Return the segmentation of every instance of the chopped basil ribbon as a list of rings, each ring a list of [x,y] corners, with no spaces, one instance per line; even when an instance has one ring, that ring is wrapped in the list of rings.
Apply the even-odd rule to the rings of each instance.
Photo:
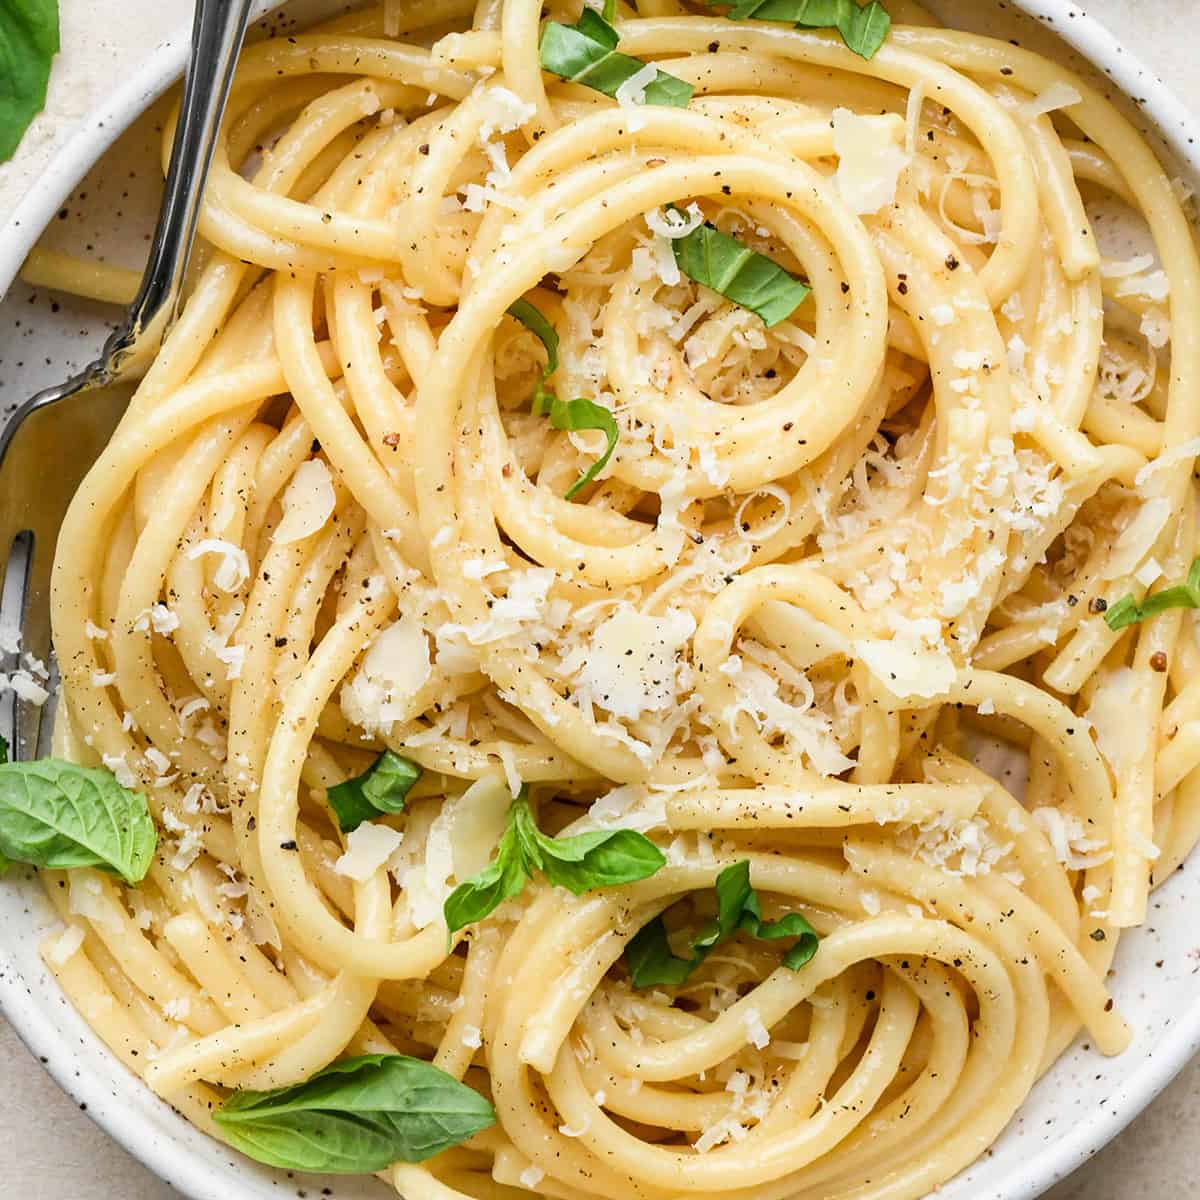
[[[751,19],[789,22],[801,28],[836,28],[849,49],[869,61],[885,42],[891,25],[890,17],[880,0],[874,0],[862,8],[855,0],[736,0],[727,16],[731,19]]]
[[[121,786],[108,770],[88,768],[56,759],[0,764],[0,855],[8,862],[21,862],[47,869],[98,868],[115,873],[131,884],[139,883],[150,869],[158,837],[144,796]]]
[[[675,260],[680,270],[696,282],[712,289],[731,301],[756,313],[769,328],[789,317],[810,294],[811,288],[769,258],[743,245],[708,222],[704,222],[683,236],[672,240]]]
[[[587,399],[563,401],[556,397],[550,397],[549,418],[554,429],[567,431],[600,430],[606,435],[606,447],[602,454],[575,482],[565,493],[565,499],[570,500],[586,485],[594,480],[610,459],[618,443],[619,433],[615,418],[610,410]]]
[[[578,21],[570,25],[547,20],[542,33],[539,50],[542,69],[569,81],[584,85],[614,98],[620,87],[648,65],[638,59],[618,52],[619,34],[612,24],[616,3],[606,2],[603,15],[588,7],[584,8]],[[656,75],[643,89],[643,104],[686,108],[695,92],[692,85],[658,69]]]
[[[531,401],[531,412],[536,416],[548,415],[553,428],[564,431],[601,430],[606,436],[606,447],[603,453],[565,493],[565,499],[570,500],[585,486],[594,480],[611,458],[619,439],[619,430],[612,412],[603,406],[586,399],[563,401],[546,388],[546,382],[558,367],[559,337],[547,318],[531,302],[521,299],[510,305],[507,311],[541,341],[546,351],[547,361]]]
[[[1105,621],[1112,630],[1117,631],[1173,608],[1200,608],[1200,556],[1192,564],[1187,580],[1184,584],[1165,589],[1147,597],[1140,605],[1131,593],[1108,607],[1105,613]]]
[[[744,861],[721,870],[715,883],[717,915],[690,939],[691,958],[679,958],[670,948],[665,922],[660,915],[643,927],[626,947],[625,960],[635,988],[682,984],[712,951],[740,930],[759,940],[800,939],[783,957],[783,964],[791,970],[798,970],[816,955],[819,942],[818,934],[800,913],[790,913],[777,922],[763,922],[757,895],[750,883],[750,862]]]
[[[570,837],[550,837],[540,832],[528,801],[528,789],[524,787],[509,808],[506,827],[500,839],[495,857],[481,873],[459,885],[444,904],[444,914],[450,934],[487,916],[506,900],[519,894],[535,871],[540,870],[552,886],[563,887],[577,895],[591,890],[618,886],[653,876],[667,861],[657,846],[642,834],[629,830],[601,830]]]
[[[0,162],[11,158],[33,118],[44,107],[52,59],[60,47],[59,17],[57,0],[0,0],[0,140]]]
[[[327,797],[342,832],[350,833],[365,821],[383,814],[403,812],[407,795],[422,773],[422,768],[411,760],[387,750],[364,773],[328,789]]]
[[[547,354],[547,364],[542,372],[532,400],[532,412],[540,415],[544,410],[550,394],[544,385],[559,367],[559,338],[553,326],[539,309],[527,300],[519,299],[508,307],[507,312],[540,340]]]
[[[398,1161],[420,1163],[495,1124],[493,1106],[473,1089],[427,1062],[396,1054],[370,1054],[334,1063],[301,1084],[265,1092],[237,1091],[212,1113],[229,1144],[256,1161],[283,1169],[314,1173],[365,1174],[382,1170]]]

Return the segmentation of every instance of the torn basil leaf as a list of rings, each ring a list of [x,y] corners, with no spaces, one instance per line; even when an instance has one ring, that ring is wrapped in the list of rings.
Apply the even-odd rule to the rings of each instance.
[[[735,0],[728,16],[734,20],[751,19],[787,22],[801,28],[824,29],[837,29],[847,47],[864,59],[872,59],[885,41],[891,26],[891,19],[880,0],[874,0],[862,7],[855,0]]]
[[[528,789],[524,787],[509,808],[506,827],[497,848],[496,855],[483,872],[459,885],[445,903],[444,914],[450,934],[487,916],[506,900],[519,894],[535,872],[541,871],[552,886],[563,887],[577,895],[592,890],[614,887],[649,877],[666,864],[665,856],[646,836],[631,830],[596,831],[565,838],[550,837],[540,832],[528,801]]]
[[[98,868],[117,874],[132,885],[141,881],[149,870],[158,839],[145,796],[121,786],[110,772],[55,759],[0,764],[0,854],[4,859],[49,869]]]
[[[549,404],[551,394],[546,390],[546,383],[559,367],[559,338],[554,327],[535,305],[524,299],[518,299],[508,307],[507,312],[540,340],[546,352],[548,362],[542,372],[532,400],[532,411],[539,416]]]
[[[301,1084],[266,1092],[241,1091],[233,1093],[212,1115],[229,1143],[255,1161],[287,1170],[337,1174],[365,1174],[385,1169],[396,1162],[420,1163],[494,1125],[494,1107],[473,1089],[429,1063],[398,1054],[370,1054],[334,1063]]]
[[[12,157],[29,125],[45,103],[52,60],[60,47],[59,17],[57,0],[0,0],[0,163]]]
[[[1140,604],[1131,593],[1107,608],[1104,618],[1111,630],[1118,631],[1174,608],[1200,608],[1200,556],[1192,564],[1186,582],[1150,595]]]
[[[609,461],[619,440],[619,431],[614,417],[610,410],[587,399],[563,401],[546,388],[546,383],[558,366],[559,337],[550,322],[531,302],[521,299],[509,306],[507,312],[522,324],[542,342],[547,354],[547,363],[531,401],[531,412],[536,416],[548,415],[552,426],[562,431],[599,430],[606,434],[606,448],[600,458],[588,468],[564,495],[570,501],[587,483],[591,482]]]
[[[750,882],[750,864],[748,860],[731,865],[720,872],[715,883],[716,916],[690,938],[691,958],[680,958],[671,950],[665,923],[661,915],[644,926],[627,945],[624,958],[635,988],[658,986],[676,986],[685,981],[710,953],[740,930],[758,940],[798,939],[783,957],[783,964],[791,970],[798,970],[816,955],[819,943],[818,934],[801,913],[790,913],[776,922],[763,922],[758,897]]]
[[[719,230],[709,222],[704,222],[683,236],[672,240],[673,254],[680,271],[696,282],[717,292],[729,300],[756,313],[768,328],[788,318],[810,294],[811,288],[769,258],[745,246],[735,238]]]
[[[342,832],[350,833],[365,821],[383,814],[403,812],[407,795],[422,774],[422,768],[412,761],[389,750],[383,753],[364,773],[328,789],[327,797]]]
[[[565,493],[565,499],[570,500],[586,485],[592,482],[609,461],[619,440],[619,430],[613,413],[605,407],[587,399],[564,401],[556,397],[551,397],[549,411],[551,425],[556,429],[565,431],[588,430],[600,430],[606,435],[606,447],[602,454],[575,482]]]
[[[584,8],[578,21],[570,25],[548,20],[544,26],[539,46],[540,62],[543,69],[570,82],[578,83],[615,98],[620,87],[646,67],[641,60],[618,52],[619,34],[612,23],[614,6],[607,6],[603,15],[588,7]],[[642,103],[661,106],[686,107],[695,93],[692,85],[659,69],[642,90]]]

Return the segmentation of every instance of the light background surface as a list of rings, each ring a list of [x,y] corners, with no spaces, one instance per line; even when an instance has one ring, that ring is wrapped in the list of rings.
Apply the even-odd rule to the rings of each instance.
[[[0,1017],[0,1145],[5,1148],[3,1195],[26,1200],[168,1200],[179,1195],[150,1174],[88,1120],[47,1076]],[[0,165],[0,225],[84,114],[173,30],[191,20],[188,0],[61,0],[64,48],[55,65],[48,107],[11,163]],[[1200,1063],[1198,1059],[1120,1138],[1047,1195],[1045,1200],[1128,1200],[1196,1196],[1195,1161],[1200,1144]],[[1200,46],[1194,31],[1200,19],[1200,0],[1090,0],[1084,7],[1111,28],[1196,111],[1200,113],[1200,75],[1195,62]]]

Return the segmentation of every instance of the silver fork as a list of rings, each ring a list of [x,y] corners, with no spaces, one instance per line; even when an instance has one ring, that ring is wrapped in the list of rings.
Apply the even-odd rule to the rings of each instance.
[[[100,358],[63,384],[38,393],[16,412],[0,438],[0,563],[9,549],[0,599],[0,626],[21,628],[23,652],[50,663],[52,692],[56,692],[57,676],[51,657],[49,606],[50,572],[59,531],[71,497],[111,436],[130,398],[130,363],[154,352],[174,318],[197,224],[202,193],[253,0],[196,0],[190,53],[162,207],[139,292],[120,327],[107,339]],[[7,692],[0,702],[0,731],[16,760],[44,754],[49,739],[51,704],[43,708]],[[11,651],[2,663],[9,672],[20,664]]]

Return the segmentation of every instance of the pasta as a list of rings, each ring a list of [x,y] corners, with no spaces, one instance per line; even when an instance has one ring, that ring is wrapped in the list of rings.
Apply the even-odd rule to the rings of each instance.
[[[489,1098],[496,1123],[432,1157],[389,1163],[379,1174],[410,1200],[505,1197],[916,1200],[964,1169],[995,1139],[1081,1027],[1106,1055],[1129,1041],[1104,984],[1118,940],[1200,836],[1200,652],[1186,595],[1149,614],[1129,607],[1183,580],[1199,544],[1195,526],[1200,273],[1183,197],[1131,124],[1088,83],[1025,49],[940,27],[914,2],[887,0],[893,25],[875,54],[856,54],[848,27],[811,29],[673,0],[645,0],[581,18],[579,4],[520,0],[413,0],[366,11],[245,50],[210,180],[186,306],[66,519],[54,569],[53,626],[66,703],[56,751],[145,794],[160,833],[157,857],[136,888],[94,868],[42,874],[64,923],[43,950],[67,995],[124,1063],[205,1131],[231,1136],[212,1115],[228,1092],[293,1087],[345,1056],[399,1054],[426,1061]],[[622,81],[605,90],[544,71],[544,22],[618,33]],[[528,860],[447,940],[449,906],[504,843],[507,819]],[[406,776],[403,801],[349,828],[337,789],[386,763]],[[658,867],[574,889],[581,854],[615,832]],[[788,311],[764,317],[745,295],[747,261]],[[744,869],[733,925],[714,909]]]

